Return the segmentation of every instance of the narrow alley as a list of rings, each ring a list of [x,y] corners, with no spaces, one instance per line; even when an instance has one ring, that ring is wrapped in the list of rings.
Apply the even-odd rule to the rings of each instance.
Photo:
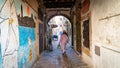
[[[120,20],[120,0],[0,0],[0,68],[120,68]]]

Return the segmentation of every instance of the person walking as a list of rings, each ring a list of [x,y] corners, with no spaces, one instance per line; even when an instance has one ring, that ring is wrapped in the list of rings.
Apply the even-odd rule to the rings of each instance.
[[[68,35],[66,31],[64,30],[63,29],[63,34],[62,34],[60,39],[60,43],[62,50],[62,54],[65,55],[66,55],[66,45],[68,42]]]

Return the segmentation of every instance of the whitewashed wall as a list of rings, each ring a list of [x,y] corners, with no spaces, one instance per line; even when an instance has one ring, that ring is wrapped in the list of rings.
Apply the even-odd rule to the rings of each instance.
[[[92,19],[91,17],[92,21],[92,47],[93,47],[92,51],[92,55],[94,66],[94,68],[120,68],[120,44],[119,46],[120,42],[120,0],[92,0],[92,8],[91,13]],[[101,47],[100,48],[100,56],[95,54],[95,46]]]

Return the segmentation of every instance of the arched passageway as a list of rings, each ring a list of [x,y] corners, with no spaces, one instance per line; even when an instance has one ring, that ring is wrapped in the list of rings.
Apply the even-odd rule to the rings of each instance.
[[[53,49],[57,49],[58,43],[59,45],[60,38],[63,32],[64,29],[68,34],[69,40],[68,44],[67,42],[67,47],[71,46],[72,42],[71,38],[72,40],[72,29],[70,21],[68,18],[62,15],[57,15],[52,17],[48,20],[47,25],[47,40],[48,44],[46,45],[49,45],[49,40],[51,40]]]

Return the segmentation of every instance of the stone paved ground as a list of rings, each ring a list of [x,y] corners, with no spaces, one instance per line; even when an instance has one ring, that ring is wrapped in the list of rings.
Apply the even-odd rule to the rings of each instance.
[[[34,64],[33,68],[90,68],[87,64],[83,62],[81,58],[79,57],[78,56],[75,52],[71,47],[68,47],[66,53],[68,55],[64,56],[63,57],[62,53],[61,49],[57,49],[50,52],[51,51],[44,51],[41,55],[40,59]]]

